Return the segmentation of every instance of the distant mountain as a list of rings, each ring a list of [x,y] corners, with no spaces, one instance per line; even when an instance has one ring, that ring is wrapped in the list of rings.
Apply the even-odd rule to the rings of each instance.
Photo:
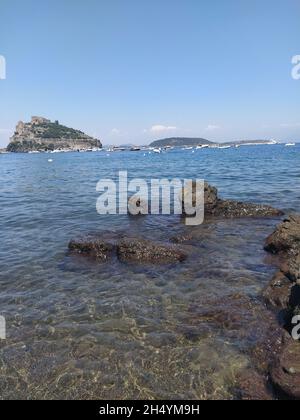
[[[103,147],[100,141],[85,134],[81,131],[61,125],[58,121],[52,123],[50,120],[40,117],[32,117],[31,122],[27,123],[19,122],[7,148],[7,151],[12,152],[52,151],[56,149],[67,150],[84,150]]]
[[[155,141],[150,144],[150,147],[164,147],[168,146],[177,147],[193,146],[194,147],[200,145],[211,145],[216,144],[206,139],[200,138],[188,138],[178,137],[175,137],[171,138],[167,138]]]

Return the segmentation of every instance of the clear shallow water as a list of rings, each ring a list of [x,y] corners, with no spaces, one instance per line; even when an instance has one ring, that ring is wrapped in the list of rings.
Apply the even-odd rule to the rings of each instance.
[[[99,265],[70,257],[67,253],[68,241],[79,234],[97,231],[129,231],[133,234],[163,240],[186,231],[176,216],[149,216],[136,219],[125,216],[98,216],[95,206],[98,195],[94,187],[100,178],[115,178],[119,170],[128,170],[130,177],[204,178],[218,187],[221,196],[273,205],[288,211],[300,211],[300,147],[261,146],[222,150],[174,151],[159,155],[145,155],[141,153],[82,153],[50,155],[54,163],[48,163],[49,155],[0,155],[0,267],[0,314],[7,318],[7,341],[0,341],[0,394],[2,398],[230,398],[232,386],[239,371],[252,363],[248,352],[254,339],[245,333],[246,324],[234,331],[198,317],[198,308],[215,310],[218,299],[238,293],[256,298],[274,271],[262,248],[264,240],[279,220],[242,220],[222,221],[194,228],[197,238],[189,248],[190,258],[182,264],[161,267],[128,265],[117,262]]]

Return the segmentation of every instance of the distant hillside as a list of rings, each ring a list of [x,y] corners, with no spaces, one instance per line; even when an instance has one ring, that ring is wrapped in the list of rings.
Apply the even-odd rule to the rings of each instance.
[[[200,138],[189,138],[175,137],[173,138],[169,138],[158,140],[155,141],[150,144],[150,147],[164,147],[168,146],[177,147],[193,146],[202,145],[210,145],[214,144],[214,143],[206,139]]]
[[[31,122],[27,123],[19,122],[7,148],[7,151],[12,152],[48,151],[57,149],[66,150],[84,150],[103,147],[100,141],[85,134],[81,131],[61,125],[58,121],[52,123],[50,120],[40,117],[32,117]]]
[[[239,141],[236,141],[223,143],[223,144],[228,145],[263,145],[270,144],[274,144],[278,143],[274,140],[243,140]]]

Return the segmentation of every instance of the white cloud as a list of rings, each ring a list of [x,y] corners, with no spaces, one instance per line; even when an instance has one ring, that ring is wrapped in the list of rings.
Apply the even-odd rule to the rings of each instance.
[[[211,124],[207,126],[205,130],[208,131],[214,131],[219,129],[221,128],[217,125],[213,125]]]
[[[111,130],[111,134],[114,135],[119,135],[120,134],[120,130],[116,128],[114,128]]]
[[[177,129],[177,127],[175,126],[169,126],[159,125],[159,124],[151,127],[150,131],[153,133],[157,133],[171,131],[176,131]]]
[[[295,128],[300,127],[300,123],[284,123],[280,125],[280,127],[285,128]]]

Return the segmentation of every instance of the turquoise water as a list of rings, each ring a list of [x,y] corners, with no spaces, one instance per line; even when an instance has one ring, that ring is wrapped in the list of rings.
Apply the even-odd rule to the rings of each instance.
[[[153,239],[167,239],[186,230],[178,216],[149,216],[138,218],[123,216],[99,216],[96,211],[96,183],[102,178],[116,178],[119,170],[127,170],[130,178],[203,178],[217,187],[222,197],[269,204],[289,212],[300,210],[300,146],[289,148],[281,146],[254,146],[235,149],[184,151],[172,151],[158,155],[138,152],[104,153],[83,153],[20,155],[0,155],[0,267],[0,314],[7,319],[7,339],[0,342],[0,394],[2,398],[232,398],[231,390],[237,374],[252,363],[248,351],[254,340],[239,330],[234,333],[208,321],[195,322],[194,307],[213,308],[217,300],[235,293],[241,293],[256,299],[274,271],[263,250],[263,241],[277,223],[279,219],[222,221],[193,228],[197,239],[189,248],[190,258],[182,264],[161,267],[126,265],[116,261],[101,265],[69,256],[67,252],[68,241],[80,234],[98,231],[124,231]]]

